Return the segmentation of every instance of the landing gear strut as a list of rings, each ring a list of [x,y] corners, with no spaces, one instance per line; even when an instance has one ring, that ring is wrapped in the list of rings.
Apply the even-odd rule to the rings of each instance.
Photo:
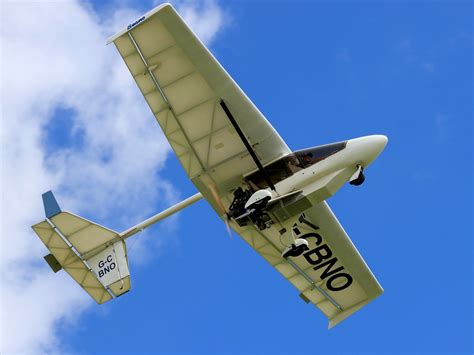
[[[284,259],[291,257],[297,257],[301,255],[306,251],[309,250],[308,242],[304,239],[300,238],[298,238],[294,240],[294,242],[283,251],[282,256]]]
[[[365,176],[363,173],[364,168],[361,166],[359,164],[356,171],[349,180],[349,182],[351,185],[358,186],[362,184],[365,180]]]
[[[271,225],[271,219],[267,213],[263,213],[260,211],[255,211],[254,213],[250,215],[250,217],[261,231],[266,229],[267,228]]]

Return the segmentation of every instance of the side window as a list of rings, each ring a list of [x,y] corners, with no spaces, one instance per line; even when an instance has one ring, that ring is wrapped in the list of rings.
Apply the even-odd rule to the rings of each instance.
[[[266,172],[273,184],[276,184],[281,181],[289,177],[298,171],[303,169],[298,159],[294,154],[290,154],[264,167]],[[266,188],[269,186],[265,180],[264,176],[259,170],[250,175],[246,179],[252,186],[256,186],[259,188]]]
[[[275,184],[281,181],[290,176],[291,176],[291,173],[287,167],[284,157],[271,164],[265,167],[265,169],[271,180],[273,184]]]
[[[303,169],[303,167],[299,159],[293,154],[286,156],[285,158],[287,167],[291,173],[291,175]]]

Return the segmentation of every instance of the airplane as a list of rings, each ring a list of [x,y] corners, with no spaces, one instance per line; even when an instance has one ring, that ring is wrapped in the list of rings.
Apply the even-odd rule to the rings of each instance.
[[[64,269],[99,305],[130,291],[131,283],[125,240],[152,225],[202,199],[206,200],[226,225],[241,237],[297,289],[302,300],[318,307],[329,320],[329,329],[339,323],[383,293],[383,289],[325,201],[347,183],[357,186],[364,182],[366,169],[385,148],[388,139],[383,135],[374,135],[293,151],[286,144],[272,126],[170,4],[162,4],[130,24],[124,29],[108,39],[108,43],[114,43],[186,173],[199,192],[173,206],[122,232],[117,232],[61,209],[51,190],[42,195],[46,218],[32,227],[50,253],[44,258],[54,272]]]

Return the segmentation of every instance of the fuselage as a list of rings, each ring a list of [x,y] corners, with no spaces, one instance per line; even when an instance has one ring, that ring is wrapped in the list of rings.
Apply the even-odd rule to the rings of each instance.
[[[359,166],[365,169],[371,164],[384,149],[388,140],[386,136],[380,135],[371,135],[350,140],[296,151],[265,166],[266,171],[275,186],[276,191],[271,191],[274,197],[281,196],[300,189],[314,204],[331,196],[349,180],[357,170]],[[260,172],[254,172],[245,178],[254,188],[269,189],[268,185]]]

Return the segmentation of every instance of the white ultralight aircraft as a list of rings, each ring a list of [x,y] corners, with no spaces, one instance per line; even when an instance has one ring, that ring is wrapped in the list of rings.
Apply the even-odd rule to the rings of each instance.
[[[381,294],[383,290],[325,201],[345,184],[359,185],[364,182],[363,170],[383,151],[388,139],[382,135],[373,135],[292,152],[275,130],[182,19],[171,5],[163,4],[149,12],[109,39],[108,43],[114,43],[188,176],[200,192],[121,233],[116,232],[68,212],[61,211],[51,191],[43,194],[46,219],[32,227],[51,253],[44,258],[55,272],[64,269],[99,305],[127,292],[131,286],[125,239],[203,198],[208,202],[224,222],[238,234],[290,282],[298,289],[303,300],[318,307],[330,320],[329,327],[336,325]]]

